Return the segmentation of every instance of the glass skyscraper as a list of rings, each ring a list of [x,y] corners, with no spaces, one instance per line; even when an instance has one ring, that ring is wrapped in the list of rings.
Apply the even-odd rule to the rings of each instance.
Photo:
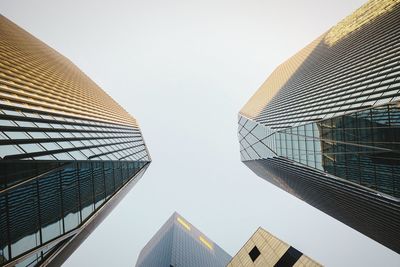
[[[254,267],[258,266],[267,267],[322,267],[319,263],[304,254],[292,246],[291,246],[279,239],[260,227],[257,230],[232,259],[226,267]]]
[[[220,267],[225,267],[232,257],[208,238],[176,212],[175,212],[146,245],[142,250],[137,260],[136,267],[201,267],[207,266]]]
[[[241,159],[256,174],[400,254],[400,30],[400,0],[374,0],[368,2],[278,67],[242,109],[239,114],[239,136]]]
[[[96,227],[143,174],[151,161],[136,120],[130,115],[71,62],[51,48],[4,17],[0,15],[0,266],[11,266],[60,265]]]

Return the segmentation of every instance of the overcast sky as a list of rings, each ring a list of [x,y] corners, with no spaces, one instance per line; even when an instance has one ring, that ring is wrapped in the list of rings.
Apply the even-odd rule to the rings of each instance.
[[[258,227],[262,227],[326,266],[400,266],[399,255],[272,185],[252,173],[240,160],[237,136],[237,113],[277,65],[292,55],[362,4],[365,0],[263,0],[201,0],[196,1],[184,0],[106,1],[94,0],[44,1],[0,0],[1,13],[70,59],[138,120],[153,160],[145,175],[118,206],[67,261],[64,266],[133,266],[141,249],[174,211],[178,212],[231,255],[235,254]]]

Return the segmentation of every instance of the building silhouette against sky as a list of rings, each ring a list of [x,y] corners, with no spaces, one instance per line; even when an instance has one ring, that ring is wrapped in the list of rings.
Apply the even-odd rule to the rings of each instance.
[[[400,69],[400,0],[379,0],[368,2],[278,67],[251,98],[239,113],[239,126],[238,131],[242,161],[259,176],[400,254]]]
[[[0,265],[11,266],[60,265],[94,229],[137,181],[141,177],[151,161],[136,120],[130,115],[71,62],[57,52],[4,17],[0,17]]]
[[[181,216],[175,212],[159,230],[141,251],[135,267],[158,267],[162,266],[171,267],[178,267],[182,266],[191,267],[202,267],[207,266],[220,267],[225,267],[232,257],[192,225]]]
[[[295,248],[287,244],[260,227],[257,230],[245,244],[232,259],[226,267],[254,267],[258,266],[267,267],[289,267],[293,266],[298,267],[320,267],[321,265]]]

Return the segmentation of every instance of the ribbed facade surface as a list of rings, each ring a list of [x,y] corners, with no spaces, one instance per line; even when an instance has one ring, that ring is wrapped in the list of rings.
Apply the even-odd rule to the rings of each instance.
[[[0,266],[15,266],[60,265],[79,245],[121,199],[142,175],[151,161],[140,130],[134,118],[130,115],[70,61],[4,17],[0,15]]]
[[[286,243],[274,236],[270,233],[262,228],[258,228],[257,230],[245,244],[232,259],[226,267],[290,267],[320,267],[322,265]]]
[[[400,167],[400,0],[376,0],[368,2],[278,67],[242,109],[239,114],[239,127],[238,131],[242,161],[258,175],[393,250],[400,253]]]
[[[192,225],[181,216],[175,212],[141,251],[135,267],[159,267],[163,266],[170,267],[202,267],[206,266],[221,267],[225,267],[232,257]]]

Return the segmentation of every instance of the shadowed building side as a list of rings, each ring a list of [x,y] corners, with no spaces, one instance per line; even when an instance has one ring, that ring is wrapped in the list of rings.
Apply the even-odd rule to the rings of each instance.
[[[244,107],[239,114],[239,136],[241,159],[256,174],[391,249],[400,252],[400,163],[400,31],[398,25],[400,18],[400,1],[395,0],[370,1],[280,66],[276,70]],[[277,85],[276,78],[284,82]]]

